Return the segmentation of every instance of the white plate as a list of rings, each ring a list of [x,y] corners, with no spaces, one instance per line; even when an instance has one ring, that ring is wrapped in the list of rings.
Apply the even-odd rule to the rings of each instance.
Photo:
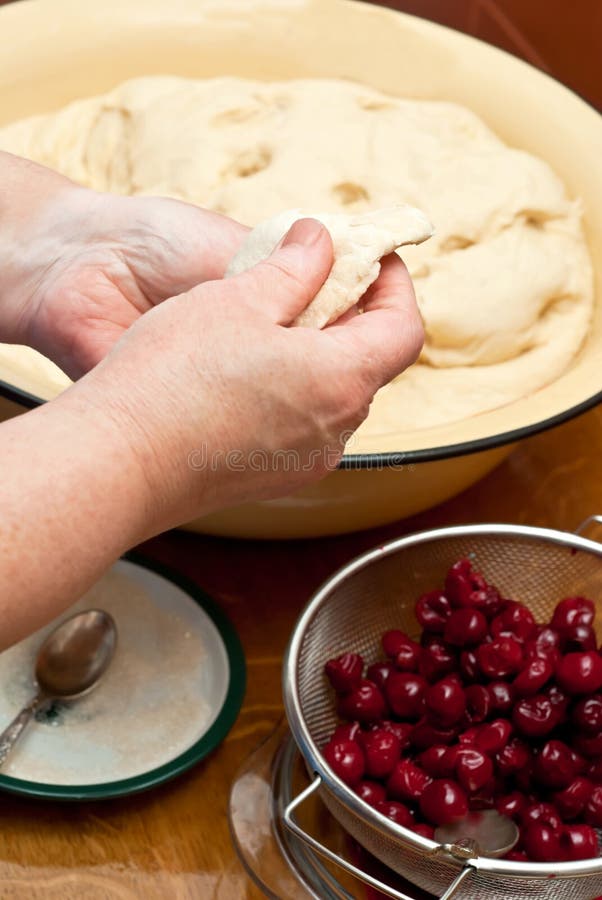
[[[47,633],[75,611],[96,607],[110,612],[117,624],[118,640],[114,658],[103,680],[90,694],[70,703],[55,703],[32,722],[2,768],[0,783],[1,788],[31,795],[77,799],[114,796],[138,791],[167,780],[205,756],[227,733],[238,713],[244,692],[244,660],[239,642],[230,624],[207,596],[180,576],[151,563],[124,559],[115,564],[79,602],[53,623],[0,655],[0,728],[8,724],[35,691],[33,672],[37,650]]]

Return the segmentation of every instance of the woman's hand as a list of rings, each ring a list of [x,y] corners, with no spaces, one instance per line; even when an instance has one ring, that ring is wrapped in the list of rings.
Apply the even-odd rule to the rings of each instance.
[[[220,278],[249,229],[228,218],[175,200],[146,197],[121,197],[82,189],[53,171],[0,152],[2,179],[7,188],[0,196],[0,259],[3,275],[0,291],[0,341],[28,344],[52,359],[71,377],[76,379],[99,362],[128,327],[153,306],[204,281]],[[12,197],[14,209],[4,207],[2,199]]]
[[[162,530],[214,509],[252,499],[283,495],[324,475],[339,462],[346,440],[367,415],[374,393],[415,360],[421,348],[423,332],[409,275],[396,254],[384,260],[381,274],[364,299],[364,314],[352,316],[321,331],[289,325],[316,294],[332,266],[332,245],[327,231],[313,219],[296,222],[283,243],[268,260],[238,277],[205,283],[163,303],[135,322],[100,365],[73,388],[73,397],[100,416],[112,415],[150,486],[146,509],[152,508],[152,530]]]
[[[366,415],[374,392],[416,359],[422,340],[422,326],[405,266],[395,255],[384,261],[381,275],[364,299],[365,314],[352,316],[321,331],[288,326],[318,291],[332,264],[332,246],[327,232],[316,222],[304,219],[294,225],[284,245],[266,261],[236,278],[209,281],[161,303],[142,316],[121,289],[113,293],[111,278],[97,299],[100,309],[107,293],[115,310],[132,306],[134,323],[124,332],[125,321],[99,315],[100,344],[92,324],[83,348],[76,335],[77,299],[67,332],[77,345],[67,357],[82,367],[122,334],[102,361],[55,400],[2,424],[0,431],[0,470],[2,474],[2,501],[0,505],[0,650],[48,622],[82,595],[123,552],[150,535],[220,507],[287,493],[320,477],[337,464],[346,438]]]

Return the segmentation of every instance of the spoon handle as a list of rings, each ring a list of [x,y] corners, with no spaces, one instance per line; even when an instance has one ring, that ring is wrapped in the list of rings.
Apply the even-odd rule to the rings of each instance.
[[[0,735],[0,766],[2,766],[9,754],[43,698],[41,694],[37,693],[30,701],[19,713]]]

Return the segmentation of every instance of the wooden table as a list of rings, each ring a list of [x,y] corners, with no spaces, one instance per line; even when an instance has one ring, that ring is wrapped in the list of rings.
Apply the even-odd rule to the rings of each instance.
[[[241,715],[226,741],[207,761],[170,784],[144,795],[119,801],[73,805],[34,802],[0,796],[0,897],[24,900],[159,900],[259,898],[238,862],[230,842],[226,814],[230,784],[240,764],[273,728],[281,716],[280,660],[294,620],[312,591],[335,567],[379,541],[421,528],[475,521],[506,521],[572,529],[590,513],[602,513],[602,409],[597,409],[572,422],[523,443],[505,463],[477,486],[433,511],[377,531],[326,540],[283,543],[258,543],[215,539],[175,532],[162,535],[142,547],[142,552],[189,575],[218,600],[238,630],[244,646],[248,668],[248,691]],[[594,76],[595,60],[602,56],[599,0],[578,0],[573,4],[512,0],[412,0],[387,4],[429,15],[495,41],[562,77],[594,101],[602,101]]]

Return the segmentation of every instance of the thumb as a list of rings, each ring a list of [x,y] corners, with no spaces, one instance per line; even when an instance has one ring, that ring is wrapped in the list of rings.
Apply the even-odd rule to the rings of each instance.
[[[290,325],[313,299],[327,278],[333,263],[333,251],[331,238],[325,227],[315,219],[305,218],[294,223],[280,244],[274,249],[269,257],[249,270],[234,278],[244,290],[245,297],[255,306],[261,309],[274,322],[281,325]]]

